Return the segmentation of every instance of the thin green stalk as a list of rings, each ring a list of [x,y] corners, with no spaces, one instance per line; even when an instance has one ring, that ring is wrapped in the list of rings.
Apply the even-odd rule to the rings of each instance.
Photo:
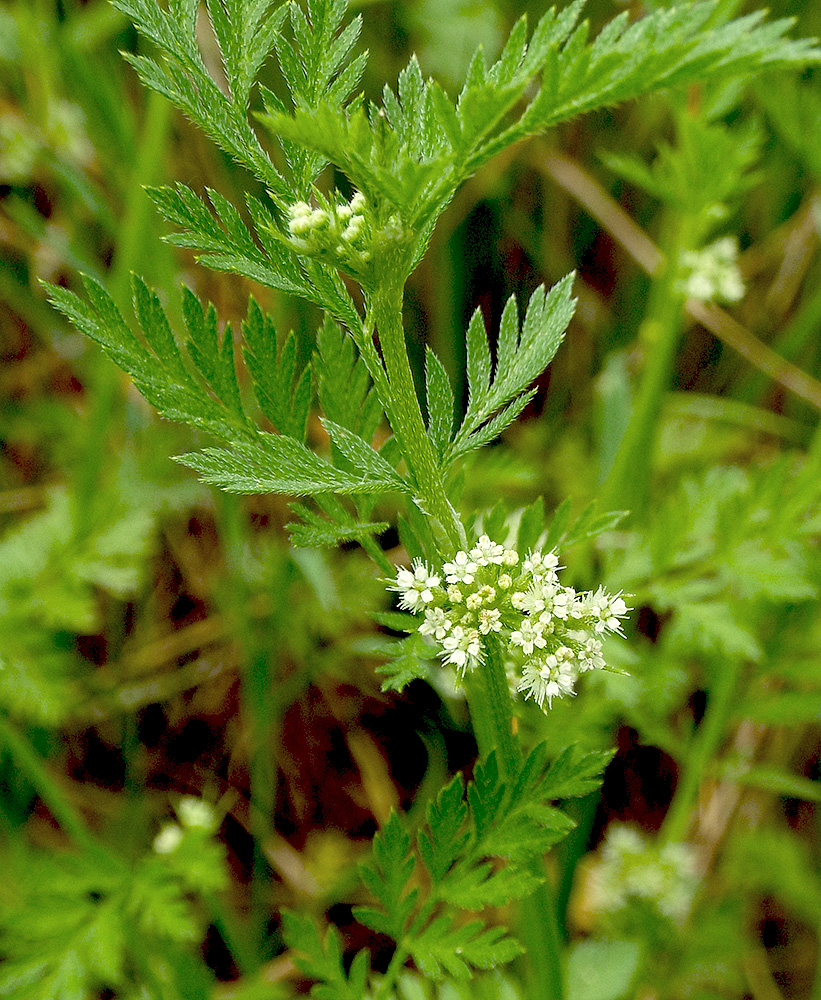
[[[600,501],[603,509],[628,508],[635,515],[646,508],[659,417],[665,395],[669,388],[680,332],[684,298],[675,288],[679,271],[669,262],[664,272],[654,286],[646,318],[642,326],[642,334],[648,353],[647,363],[628,425],[602,489]],[[678,260],[677,245],[667,256],[668,262]]]
[[[724,739],[734,696],[742,670],[742,660],[728,659],[721,664],[709,693],[705,714],[695,736],[676,788],[673,800],[663,823],[660,835],[664,842],[675,842],[683,840],[687,832],[696,803],[701,782]]]
[[[255,968],[259,965],[264,947],[269,910],[269,870],[263,847],[270,834],[276,800],[276,762],[272,748],[277,746],[282,709],[271,674],[271,651],[276,647],[275,634],[267,633],[264,642],[258,641],[255,626],[249,614],[247,581],[240,570],[247,540],[243,509],[240,499],[229,494],[219,494],[218,525],[227,568],[225,589],[222,596],[232,620],[242,667],[242,707],[249,733],[249,765],[250,793],[249,828],[253,842],[249,916],[250,928],[240,946],[246,964],[251,960],[250,953],[254,952]],[[273,595],[272,606],[277,609],[286,607],[287,566],[272,576],[279,591]]]
[[[139,140],[138,153],[125,201],[126,208],[116,238],[117,254],[108,282],[110,293],[120,309],[126,310],[130,300],[130,273],[139,261],[151,223],[150,203],[143,189],[144,185],[153,183],[161,175],[171,117],[170,106],[165,98],[152,93],[149,98],[145,123]],[[110,450],[106,445],[112,424],[112,417],[122,396],[121,374],[106,362],[94,366],[92,401],[87,427],[85,455],[78,471],[77,531],[81,535],[88,530],[96,505],[92,502],[98,491],[101,472]]]
[[[60,786],[49,773],[41,758],[28,741],[12,724],[9,720],[0,715],[0,745],[5,745],[12,755],[15,765],[25,774],[64,832],[79,847],[92,851],[98,851],[98,846],[81,817]]]
[[[486,658],[480,669],[466,679],[468,703],[481,757],[485,757],[495,748],[502,776],[508,778],[519,769],[521,753],[513,725],[513,705],[506,673],[501,645],[495,637],[489,635],[485,642]],[[546,880],[535,893],[521,902],[519,932],[526,949],[530,984],[530,995],[535,999],[542,996],[549,1000],[561,1000],[564,994],[564,980],[561,960],[562,941],[553,886]],[[535,862],[541,868],[543,860]]]
[[[517,739],[513,730],[513,704],[505,669],[501,645],[494,636],[488,635],[485,639],[486,658],[480,668],[465,678],[465,686],[472,722],[481,758],[487,757],[492,750],[496,750],[501,774],[506,779],[518,771],[521,755]]]

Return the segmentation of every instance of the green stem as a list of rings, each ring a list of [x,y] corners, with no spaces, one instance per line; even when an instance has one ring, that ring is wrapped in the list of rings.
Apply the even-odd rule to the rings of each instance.
[[[506,674],[501,644],[495,636],[489,635],[484,640],[486,659],[479,669],[465,678],[465,686],[472,722],[477,741],[480,757],[486,758],[492,750],[496,750],[501,774],[506,779],[518,771],[521,757],[517,739],[513,730],[513,703]]]
[[[408,958],[409,954],[408,950],[400,943],[398,943],[389,965],[382,979],[379,987],[374,997],[374,1000],[385,1000],[389,997],[397,979],[405,964]]]
[[[379,284],[369,304],[378,333],[389,384],[390,400],[390,412],[394,432],[402,445],[404,454],[419,491],[419,498],[426,510],[442,527],[444,534],[442,556],[451,555],[464,541],[463,529],[453,508],[447,499],[438,461],[424,423],[417,396],[407,352],[402,318],[403,284],[386,280]]]
[[[28,741],[13,725],[10,721],[0,716],[0,745],[5,745],[12,755],[16,767],[25,774],[64,832],[77,846],[89,851],[96,851],[98,847],[82,818],[70,801],[56,780],[50,775],[41,758]]]
[[[722,665],[709,692],[706,712],[695,737],[676,788],[673,800],[662,825],[661,838],[667,842],[676,842],[684,839],[691,821],[692,813],[697,801],[700,784],[725,736],[728,719],[742,670],[742,660],[726,660]]]
[[[667,222],[664,244],[665,266],[652,285],[646,313],[640,329],[640,336],[648,356],[629,422],[601,491],[600,502],[603,509],[629,509],[634,516],[646,509],[660,414],[665,395],[669,389],[681,330],[684,297],[677,287],[680,275],[678,263],[682,247],[687,244],[687,221],[674,214]]]
[[[641,512],[646,506],[658,420],[665,394],[668,390],[680,333],[683,298],[672,289],[676,273],[671,267],[656,286],[656,291],[642,330],[649,356],[629,422],[602,490],[601,499],[602,509],[627,508],[635,514]]]
[[[466,679],[466,693],[481,758],[486,757],[492,750],[496,751],[502,776],[509,779],[519,771],[521,752],[513,726],[513,704],[505,669],[502,646],[494,636],[488,636],[485,641],[486,658],[480,669]],[[519,933],[526,949],[529,972],[530,996],[561,1000],[564,994],[564,981],[561,961],[562,941],[553,886],[546,880],[535,893],[520,903]],[[537,863],[541,875],[543,861]]]

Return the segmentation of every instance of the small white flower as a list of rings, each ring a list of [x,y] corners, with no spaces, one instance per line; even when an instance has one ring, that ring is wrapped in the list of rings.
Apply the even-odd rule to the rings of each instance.
[[[457,625],[452,629],[451,633],[442,640],[442,644],[444,655],[444,663],[454,665],[461,674],[474,667],[482,659],[482,649],[478,629],[465,630],[462,626]]]
[[[155,853],[160,854],[170,854],[174,852],[182,841],[184,834],[180,826],[174,823],[167,823],[161,829],[154,839],[152,847]]]
[[[505,551],[504,546],[498,543],[493,542],[487,535],[482,535],[478,540],[476,545],[470,552],[470,557],[480,565],[499,564],[503,562]]]
[[[497,580],[497,584],[501,590],[508,590],[512,585],[512,579],[509,574],[501,574]]]
[[[689,273],[678,282],[678,289],[689,297],[707,301],[716,300],[730,303],[738,301],[745,295],[745,288],[737,262],[738,252],[737,242],[731,237],[725,237],[697,251],[684,251],[681,255],[682,268]]]
[[[519,560],[519,555],[514,549],[506,549],[501,563],[506,566],[515,566]]]
[[[446,575],[447,582],[451,584],[456,584],[462,582],[468,585],[474,582],[476,572],[478,568],[477,563],[472,560],[467,552],[463,551],[459,551],[451,562],[445,563],[443,570]]]
[[[466,605],[469,610],[478,610],[482,605],[482,597],[477,593],[469,594],[466,600]]]
[[[523,563],[523,569],[527,572],[531,573],[536,579],[556,570],[559,566],[559,560],[557,554],[553,551],[546,553],[542,553],[537,550],[530,553]]]
[[[398,572],[396,584],[390,588],[400,593],[400,606],[415,613],[424,609],[425,605],[430,603],[434,600],[433,589],[439,586],[440,578],[429,570],[418,558],[413,562],[411,571],[402,567]]]
[[[479,619],[480,623],[479,628],[480,633],[487,635],[491,632],[497,632],[501,630],[502,626],[499,609],[486,609],[480,610]]]
[[[561,588],[552,596],[550,609],[554,617],[558,618],[564,621],[567,619],[575,605],[577,593],[571,588]]]
[[[352,212],[356,213],[360,213],[364,211],[366,207],[366,201],[364,195],[360,192],[357,191],[350,200],[349,204]]]
[[[546,601],[542,587],[538,585],[531,586],[521,597],[521,600],[515,605],[518,610],[522,610],[531,615],[538,615],[546,609]]]
[[[540,708],[543,708],[544,702],[548,701],[548,707],[552,707],[552,699],[574,694],[573,686],[575,679],[575,673],[570,662],[563,660],[552,665],[545,662],[534,661],[524,666],[522,679],[518,686],[517,690],[536,701]]]
[[[596,669],[601,669],[605,667],[605,662],[602,652],[602,642],[590,636],[583,641],[580,648],[577,653],[580,671],[584,672]]]
[[[459,587],[452,585],[447,588],[447,595],[449,600],[453,603],[461,603],[463,599],[463,594]]]
[[[586,594],[582,599],[587,617],[593,620],[593,628],[596,633],[600,634],[606,631],[621,632],[622,628],[619,618],[624,617],[628,611],[626,604],[619,594],[614,596],[607,594],[601,586],[597,591]]]
[[[176,811],[182,825],[190,829],[198,828],[212,831],[217,824],[216,815],[212,806],[204,800],[193,796],[185,796],[180,801]]]
[[[520,611],[524,611],[527,598],[525,593],[517,591],[511,595],[511,603],[514,609]]]
[[[425,609],[425,620],[419,627],[419,632],[424,635],[431,635],[440,641],[446,636],[452,627],[452,623],[446,616],[442,608]]]
[[[543,650],[547,644],[543,634],[543,630],[539,622],[534,622],[528,619],[524,619],[519,630],[512,632],[510,637],[513,644],[520,646],[526,655],[532,655],[535,646]]]

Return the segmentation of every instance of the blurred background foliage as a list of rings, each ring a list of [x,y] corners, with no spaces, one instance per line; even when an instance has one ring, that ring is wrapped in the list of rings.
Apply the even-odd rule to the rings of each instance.
[[[449,773],[472,767],[476,749],[462,700],[417,682],[401,696],[380,692],[376,613],[388,600],[362,550],[319,552],[288,547],[288,503],[277,497],[238,498],[209,492],[167,457],[189,449],[191,432],[159,421],[108,361],[46,305],[40,279],[76,287],[80,270],[99,278],[127,312],[132,270],[157,287],[172,316],[179,316],[181,281],[215,303],[223,321],[242,319],[251,292],[309,356],[318,318],[305,307],[236,277],[207,272],[168,244],[142,187],[168,178],[216,188],[238,203],[251,181],[161,99],[142,90],[119,53],[146,45],[105,0],[6,0],[0,14],[0,834],[5,875],[0,891],[0,996],[29,997],[289,997],[299,978],[279,939],[280,906],[328,915],[350,950],[382,946],[350,917],[353,866],[392,807],[419,811]],[[819,753],[821,749],[821,558],[821,254],[821,94],[818,71],[668,94],[581,118],[490,163],[456,196],[407,292],[407,328],[417,363],[430,342],[463,395],[463,331],[477,304],[493,329],[505,301],[576,269],[579,306],[567,340],[518,425],[476,459],[465,480],[464,509],[491,508],[498,498],[581,510],[590,499],[633,512],[621,530],[566,554],[576,585],[626,590],[635,608],[629,638],[607,654],[626,674],[604,674],[546,716],[523,710],[519,727],[528,740],[619,747],[601,794],[574,806],[579,827],[554,859],[574,950],[568,977],[575,997],[821,998],[818,958],[821,900]],[[374,98],[416,51],[424,68],[454,90],[477,42],[494,54],[519,13],[541,14],[542,0],[359,0],[370,59],[363,90]],[[745,297],[722,306],[688,298],[675,262],[727,235],[737,240]],[[799,35],[821,34],[821,7],[812,0],[773,0],[771,16],[797,16]],[[441,997],[516,997],[514,982],[490,977]],[[590,0],[586,13],[596,29],[628,5]],[[409,972],[399,994],[408,1000],[435,995]],[[205,823],[187,822],[189,797],[211,804]],[[381,540],[391,559],[403,559],[393,532]],[[219,56],[205,30],[199,43],[212,66]],[[755,7],[724,0],[724,16]],[[272,65],[263,70],[266,85],[280,85]]]

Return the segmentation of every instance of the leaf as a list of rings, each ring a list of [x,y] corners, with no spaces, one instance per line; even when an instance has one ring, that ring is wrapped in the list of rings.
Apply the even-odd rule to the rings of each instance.
[[[448,461],[468,452],[496,436],[521,412],[530,397],[527,388],[546,368],[558,348],[573,313],[575,302],[570,296],[573,278],[571,274],[547,292],[540,286],[531,298],[522,327],[518,329],[515,301],[512,297],[506,305],[500,325],[496,366],[491,381],[491,356],[480,312],[475,312],[467,332],[467,372],[469,387],[469,402],[463,422],[444,458]]]
[[[322,511],[328,516],[324,517],[302,504],[292,503],[289,508],[302,520],[295,522],[286,524],[293,546],[306,547],[336,546],[343,542],[357,541],[361,543],[366,539],[386,531],[389,527],[388,522],[371,522],[359,521],[352,515],[333,497],[323,496],[321,500]]]
[[[286,943],[294,954],[294,962],[305,975],[321,983],[312,989],[311,995],[321,1000],[363,1000],[369,970],[367,952],[358,953],[351,966],[349,974],[345,972],[340,934],[335,927],[329,926],[322,937],[314,919],[305,914],[282,909],[283,935]]]
[[[426,350],[426,396],[428,416],[428,431],[432,441],[440,457],[443,455],[453,436],[453,427],[455,403],[453,390],[448,376],[442,364],[429,347]]]
[[[242,26],[238,25],[239,9],[232,2],[233,17],[228,16],[218,0],[209,5],[212,14],[216,12],[215,34],[223,50],[224,64],[235,91],[231,98],[226,96],[208,74],[196,45],[196,34],[192,12],[196,11],[195,3],[182,19],[173,8],[164,11],[155,0],[112,0],[114,6],[132,20],[140,32],[152,41],[166,57],[162,62],[143,56],[126,54],[125,58],[133,65],[144,84],[167,97],[222,149],[257,176],[280,197],[288,197],[289,187],[261,146],[246,117],[246,102],[250,89],[248,72],[256,72],[268,52],[259,50],[268,42],[269,29],[252,31],[256,44],[251,46],[251,35],[244,35],[261,16],[260,10],[251,8],[252,17]]]
[[[185,366],[158,298],[138,277],[134,277],[135,310],[151,352],[143,346],[129,329],[110,296],[99,282],[85,275],[83,281],[89,300],[88,305],[67,289],[47,285],[50,299],[81,331],[101,345],[108,356],[131,376],[140,392],[162,415],[207,431],[221,439],[254,438],[255,432],[243,415],[233,370],[232,345],[224,345],[221,355],[214,313],[209,313],[210,343],[206,334],[202,306],[190,291],[184,292],[190,337],[200,340],[194,354],[201,365],[216,381],[216,389],[226,397],[227,405],[215,399],[196,379]],[[194,319],[198,309],[201,320]]]
[[[677,609],[676,616],[667,628],[667,641],[686,650],[696,649],[712,656],[740,658],[758,661],[764,653],[751,626],[743,619],[744,608],[728,601],[712,600],[703,600],[696,603],[683,603]]]
[[[358,354],[351,337],[345,335],[337,324],[329,320],[318,330],[317,349],[314,356],[314,369],[316,373],[320,405],[327,418],[335,424],[347,429],[367,441],[371,440],[382,417],[382,409],[372,385],[365,362]],[[396,475],[392,468],[391,474]]]
[[[524,948],[501,927],[487,928],[478,920],[453,927],[451,915],[442,915],[431,923],[426,930],[409,944],[409,949],[414,960],[424,975],[434,979],[444,979],[446,974],[458,980],[471,978],[471,968],[490,969],[511,961],[523,953]]]
[[[550,766],[540,789],[543,794],[552,799],[584,796],[598,788],[601,783],[601,775],[616,751],[597,751],[583,752],[576,746],[570,746]]]
[[[523,554],[535,549],[544,530],[545,524],[544,498],[539,497],[522,512],[517,533],[516,550]]]
[[[592,939],[575,943],[570,950],[567,977],[567,1000],[621,1000],[628,995],[641,958],[641,949],[638,943],[630,941],[612,941]]]
[[[242,328],[245,344],[243,355],[253,381],[254,393],[262,411],[279,433],[304,443],[312,396],[310,365],[306,365],[301,372],[297,372],[297,342],[295,334],[291,331],[278,352],[276,335],[270,317],[264,314],[253,298],[249,300],[248,314]]]
[[[462,829],[467,817],[467,805],[464,801],[464,789],[461,776],[457,775],[445,786],[429,804],[426,811],[426,823],[429,830],[420,830],[417,839],[420,856],[434,885],[441,882],[452,865],[465,849],[470,835]]]
[[[382,906],[379,910],[369,907],[354,907],[354,915],[359,921],[377,932],[389,934],[396,942],[403,939],[406,925],[418,898],[418,890],[409,888],[408,884],[414,871],[416,862],[411,850],[411,841],[396,813],[392,812],[387,822],[374,838],[370,859],[360,866],[360,872],[365,884]]]
[[[389,483],[396,489],[406,493],[410,491],[408,485],[404,480],[385,460],[382,456],[360,437],[346,428],[339,425],[323,417],[322,422],[332,441],[357,472],[367,481]]]
[[[174,460],[197,471],[202,479],[229,492],[242,493],[277,493],[293,495],[309,495],[321,493],[380,493],[397,487],[393,481],[358,478],[333,467],[293,438],[268,435],[264,445],[238,442],[226,448],[207,448],[200,452],[177,456]]]
[[[432,647],[425,641],[424,637],[415,632],[402,640],[377,640],[364,647],[360,644],[359,649],[370,654],[386,658],[388,661],[376,667],[376,672],[385,678],[381,684],[381,691],[395,691],[400,694],[407,685],[416,680],[430,681],[434,670],[433,662],[434,656]]]

